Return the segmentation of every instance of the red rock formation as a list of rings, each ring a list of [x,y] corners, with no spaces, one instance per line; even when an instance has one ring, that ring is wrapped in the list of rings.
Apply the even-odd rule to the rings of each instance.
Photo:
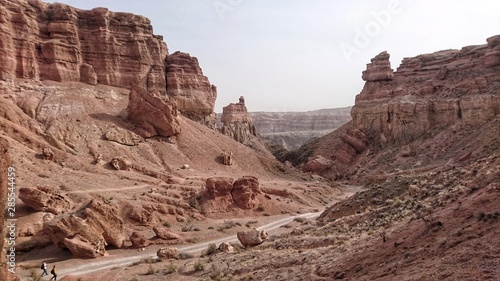
[[[393,71],[390,66],[389,57],[391,56],[385,51],[371,59],[371,63],[367,64],[367,68],[362,74],[362,80],[369,82],[377,81],[392,80],[394,76]]]
[[[396,165],[395,157],[417,158],[419,154],[428,155],[430,145],[417,149],[426,139],[431,138],[441,131],[454,126],[479,126],[493,122],[500,111],[500,35],[487,38],[487,44],[465,47],[460,50],[446,50],[404,59],[395,73],[390,69],[389,56],[385,51],[375,57],[363,73],[363,78],[366,82],[351,111],[352,121],[336,131],[303,149],[305,156],[294,156],[289,160],[300,159],[305,169],[333,178],[340,178],[357,173],[360,167],[373,160],[372,168],[360,172],[376,174],[381,171],[376,163],[377,159],[389,167]],[[321,157],[329,161],[315,161]],[[420,163],[427,160],[423,159],[419,161],[407,161]],[[434,160],[440,152],[434,152]],[[314,160],[306,164],[308,158]]]
[[[129,97],[129,103],[127,109],[128,115],[128,119],[137,126],[136,130],[139,135],[146,138],[156,136],[169,137],[178,134],[180,131],[180,126],[177,117],[177,111],[175,103],[172,103],[164,99],[150,95],[145,89],[138,87],[133,87],[130,92]]]
[[[62,195],[60,193],[58,189],[44,186],[40,186],[35,188],[21,187],[19,190],[19,199],[23,201],[26,205],[38,211],[49,212],[56,215],[61,214],[69,210],[73,207],[73,203],[69,199]]]
[[[81,244],[80,242],[85,241],[84,244],[100,246],[110,244],[118,248],[122,248],[125,244],[124,223],[122,217],[116,207],[94,200],[86,206],[84,210],[71,214],[62,215],[44,224],[44,231],[52,241],[55,244],[59,247],[66,247],[66,244]],[[74,243],[65,239],[72,239],[77,235],[81,237]],[[104,255],[106,251],[101,251],[100,255]]]
[[[198,121],[210,127],[215,128],[215,122],[216,116],[214,112],[215,101],[217,96],[217,90],[215,86],[211,84],[206,76],[204,76],[202,70],[196,57],[193,57],[186,53],[176,52],[167,56],[167,68],[166,72],[167,88],[167,93],[177,104],[178,110],[184,115],[193,120]]]
[[[206,214],[220,212],[229,212],[235,208],[247,210],[258,207],[259,202],[256,195],[261,194],[261,190],[259,186],[259,182],[257,178],[250,176],[246,176],[233,181],[233,178],[228,178],[220,177],[210,178],[206,180],[206,188],[202,195],[200,202],[202,212]]]
[[[459,122],[469,124],[476,124],[489,120],[500,112],[500,105],[499,86],[495,82],[500,76],[498,69],[500,62],[495,66],[495,61],[500,51],[499,36],[488,38],[486,45],[465,47],[460,50],[450,50],[422,55],[412,58],[404,58],[398,70],[394,73],[392,81],[385,79],[368,79],[362,91],[356,98],[356,103],[352,111],[354,127],[374,137],[376,141],[405,144],[437,128],[450,125]],[[373,60],[380,62],[381,54]],[[367,71],[373,71],[373,67],[368,66]],[[388,55],[382,56],[388,60]]]
[[[19,78],[51,80],[64,82],[73,81],[94,84],[98,83],[128,88],[137,85],[145,88],[150,92],[165,94],[166,90],[164,59],[169,51],[161,36],[153,35],[150,20],[144,17],[127,13],[112,12],[105,8],[96,8],[90,11],[81,10],[59,3],[49,4],[36,0],[22,0],[16,1],[0,0],[0,80]]]
[[[261,193],[259,186],[259,182],[257,178],[249,176],[244,177],[237,180],[233,183],[233,188],[231,192],[234,201],[237,206],[243,209],[251,209],[257,207],[258,203],[258,199],[256,198],[257,194]]]
[[[248,141],[254,136],[256,136],[256,132],[251,119],[248,113],[245,105],[245,101],[243,96],[241,96],[238,103],[233,103],[223,108],[223,112],[221,117],[221,121],[223,124],[222,128],[220,128],[220,132],[232,138],[241,143]]]

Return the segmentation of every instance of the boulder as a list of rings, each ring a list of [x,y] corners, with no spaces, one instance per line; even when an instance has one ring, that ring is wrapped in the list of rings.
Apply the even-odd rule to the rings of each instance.
[[[116,157],[111,160],[110,165],[117,170],[125,170],[127,171],[131,169],[132,167],[132,163],[128,158],[122,157]]]
[[[106,251],[104,246],[104,242],[100,241],[93,243],[82,236],[78,234],[71,238],[65,238],[62,243],[67,247],[74,257],[81,258],[95,258],[106,255]]]
[[[234,248],[231,244],[227,242],[224,242],[220,244],[218,248],[221,252],[228,253],[234,253]]]
[[[246,231],[242,231],[237,233],[237,237],[240,242],[245,248],[258,245],[263,243],[263,242],[269,238],[269,236],[267,232],[263,231],[259,231],[255,229],[251,229],[253,230]]]
[[[220,161],[223,165],[230,166],[231,166],[233,161],[232,156],[233,155],[232,152],[222,152],[220,156]]]
[[[131,248],[140,248],[148,246],[151,242],[150,240],[146,239],[144,235],[140,233],[133,231],[129,238],[132,244]]]
[[[132,87],[129,96],[129,102],[127,107],[128,119],[131,123],[135,124],[137,133],[144,138],[148,138],[156,136],[165,137],[169,137],[180,133],[180,126],[177,117],[177,108],[175,103],[159,97],[154,96],[143,88],[139,87]]]
[[[163,260],[168,259],[178,259],[179,257],[179,253],[177,248],[160,248],[156,253],[159,258]]]
[[[157,228],[159,227],[154,227],[153,230],[155,234],[158,238],[166,240],[170,240],[181,239],[182,237],[178,234],[169,229],[170,228],[163,227]]]
[[[58,189],[51,187],[39,186],[35,188],[23,187],[19,188],[19,199],[25,203],[28,206],[38,211],[49,212],[55,215],[61,214],[69,210],[73,207],[73,203],[66,197],[62,195]]]
[[[47,147],[44,147],[42,150],[42,157],[44,160],[48,160],[53,161],[55,159],[55,155],[51,148]]]
[[[236,180],[233,184],[233,188],[231,192],[234,202],[237,206],[243,209],[251,209],[256,207],[259,202],[256,196],[261,193],[258,178],[250,176],[246,176]]]

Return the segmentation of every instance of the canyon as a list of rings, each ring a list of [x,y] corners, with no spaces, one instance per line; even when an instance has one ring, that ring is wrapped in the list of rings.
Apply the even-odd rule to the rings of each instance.
[[[429,280],[497,280],[500,275],[500,208],[500,34],[487,38],[485,44],[405,58],[395,72],[392,68],[388,51],[375,56],[361,74],[365,84],[353,107],[300,113],[280,113],[248,112],[244,97],[224,107],[220,125],[216,125],[215,103],[218,89],[205,77],[196,57],[180,51],[170,54],[162,36],[153,34],[152,22],[143,16],[97,8],[88,11],[57,3],[51,4],[36,0],[0,1],[0,163],[1,209],[7,206],[8,167],[16,168],[16,273],[8,272],[6,242],[2,239],[1,280],[31,280],[37,278],[42,260],[60,267],[61,280]],[[86,264],[103,264],[145,256],[128,266],[89,272],[71,270]],[[232,236],[230,245],[209,245],[199,256],[177,250]],[[265,137],[282,134],[274,142],[287,149],[275,158],[259,135]],[[264,234],[258,227],[275,222],[288,222]],[[315,139],[299,140],[298,135],[317,136],[332,131]],[[255,244],[240,236],[256,234]],[[2,235],[6,236],[6,220],[2,220]]]

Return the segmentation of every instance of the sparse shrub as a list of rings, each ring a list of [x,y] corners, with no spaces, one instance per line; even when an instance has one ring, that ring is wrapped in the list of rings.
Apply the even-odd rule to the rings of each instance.
[[[224,230],[229,229],[230,229],[237,226],[237,225],[241,225],[242,224],[232,221],[225,221],[224,224],[218,227],[217,230],[221,232],[224,232]]]
[[[207,248],[202,254],[202,256],[209,256],[214,254],[218,252],[218,249],[216,244],[214,243],[210,243]]]
[[[249,221],[244,225],[248,228],[252,228],[251,227],[252,224],[256,224],[259,222],[257,221]]]
[[[305,218],[301,217],[297,217],[296,219],[295,217],[293,221],[301,223],[303,223],[307,220]]]
[[[156,270],[155,269],[151,264],[148,268],[147,272],[144,274],[148,275],[152,275],[155,274]]]
[[[35,269],[31,269],[30,272],[30,276],[32,279],[32,281],[40,281],[41,279],[41,277],[40,277]]]
[[[168,221],[164,221],[166,222],[163,222],[163,226],[169,228],[171,227],[171,225]]]
[[[129,280],[131,281],[139,281],[137,277],[135,276],[131,279]]]
[[[194,258],[194,255],[190,253],[182,252],[180,253],[179,254],[179,259],[184,260]]]
[[[182,232],[187,232],[192,231],[193,227],[192,225],[185,225],[187,226],[183,226],[181,229]]]
[[[164,272],[165,275],[171,274],[176,272],[177,270],[177,266],[175,264],[171,263],[169,265]]]
[[[263,213],[263,216],[270,216],[270,214],[268,213]]]
[[[265,210],[262,204],[259,204],[258,208],[256,209],[260,212],[263,212]]]
[[[194,270],[196,271],[200,271],[204,270],[204,265],[202,261],[201,260],[197,260],[194,264]]]

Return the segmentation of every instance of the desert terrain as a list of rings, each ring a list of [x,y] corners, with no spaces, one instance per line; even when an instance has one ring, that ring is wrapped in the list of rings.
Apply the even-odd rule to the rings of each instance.
[[[225,107],[218,123],[214,111],[217,89],[204,74],[195,56],[181,52],[170,53],[162,36],[153,34],[149,18],[100,8],[87,11],[56,3],[48,4],[38,0],[0,1],[0,167],[1,205],[6,211],[2,223],[1,280],[49,280],[51,275],[40,278],[42,262],[57,266],[59,280],[491,280],[500,280],[500,71],[500,35],[493,35],[477,45],[405,58],[396,70],[391,69],[390,55],[384,51],[374,57],[361,74],[365,84],[342,126],[293,150],[261,139],[243,97]],[[282,114],[260,114],[266,126],[287,128]],[[316,128],[314,118],[306,118],[299,132],[323,130],[332,116],[319,118],[321,127]],[[11,252],[15,252],[15,262],[9,262]],[[8,247],[14,239],[15,251]]]

